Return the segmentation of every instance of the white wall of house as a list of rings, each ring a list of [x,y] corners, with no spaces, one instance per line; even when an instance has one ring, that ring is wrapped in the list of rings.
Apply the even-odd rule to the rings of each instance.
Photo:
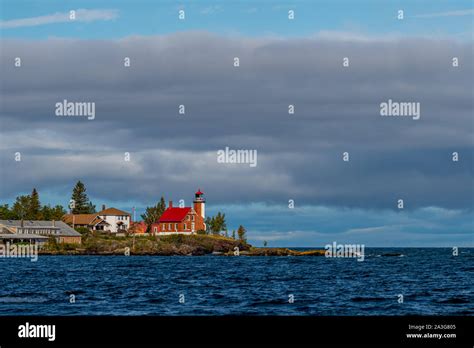
[[[110,232],[114,233],[118,232],[118,223],[122,221],[123,227],[127,231],[130,227],[130,216],[124,215],[101,215],[100,217],[110,224],[111,225],[107,227],[110,231]]]

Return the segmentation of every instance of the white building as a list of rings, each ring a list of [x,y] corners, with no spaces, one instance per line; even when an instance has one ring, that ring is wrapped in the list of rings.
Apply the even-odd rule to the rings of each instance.
[[[115,208],[107,208],[95,214],[105,221],[109,224],[108,229],[110,232],[115,233],[125,231],[129,229],[131,225],[131,215],[128,213]]]

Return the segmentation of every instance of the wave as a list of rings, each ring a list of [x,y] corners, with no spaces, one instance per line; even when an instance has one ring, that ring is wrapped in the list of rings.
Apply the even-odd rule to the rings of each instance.
[[[355,297],[351,298],[351,301],[356,302],[381,302],[386,301],[389,299],[382,297]]]
[[[0,297],[0,303],[43,303],[48,301],[48,299],[44,297],[35,298],[33,297],[23,297],[11,296],[7,296],[5,297]]]
[[[464,297],[452,297],[444,300],[436,301],[434,301],[438,303],[457,304],[464,304],[472,302],[468,299]]]

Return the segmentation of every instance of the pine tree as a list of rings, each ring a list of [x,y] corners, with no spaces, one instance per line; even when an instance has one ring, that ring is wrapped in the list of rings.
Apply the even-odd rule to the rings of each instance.
[[[146,208],[145,214],[142,214],[141,217],[146,224],[147,226],[147,232],[150,232],[152,224],[158,221],[161,216],[166,209],[166,205],[164,197],[162,196],[160,200],[155,206]]]
[[[56,205],[55,207],[51,207],[50,205],[44,205],[41,210],[42,219],[50,221],[53,220],[60,221],[65,214],[66,214],[66,210],[60,205]]]
[[[74,202],[74,207],[72,210],[72,214],[87,214],[95,212],[95,208],[89,200],[86,193],[86,189],[84,185],[81,181],[78,181],[75,186],[73,190],[71,198]]]
[[[210,233],[211,233],[215,235],[219,235],[221,231],[227,231],[227,228],[225,218],[225,214],[218,212],[217,215],[211,218],[208,217],[206,220],[206,224],[209,228]]]
[[[88,207],[88,213],[90,214],[98,212],[96,210],[96,206],[91,203],[93,202],[89,202]]]
[[[14,217],[11,210],[10,209],[8,204],[3,204],[5,205],[0,205],[0,219],[5,220],[11,219],[14,218]]]
[[[30,204],[30,196],[26,195],[22,196],[17,197],[15,202],[12,208],[12,215],[14,219],[30,219],[29,214],[28,216]]]
[[[160,199],[160,201],[157,206],[159,217],[158,215],[158,219],[160,218],[163,213],[166,209],[166,205],[164,197],[162,196]]]
[[[236,237],[236,234],[234,229],[232,232],[232,237],[235,241]]]
[[[217,216],[216,217],[216,226],[217,234],[218,234],[222,231],[227,231],[227,227],[225,219],[225,214],[223,213],[218,212]]]
[[[34,187],[30,196],[27,215],[27,219],[32,220],[41,220],[41,206],[39,198],[39,195],[36,189]]]
[[[241,225],[240,225],[237,231],[238,236],[240,241],[246,243],[246,229]]]

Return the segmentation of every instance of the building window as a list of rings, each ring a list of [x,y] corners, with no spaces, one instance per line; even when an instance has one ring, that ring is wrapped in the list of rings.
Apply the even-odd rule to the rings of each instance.
[[[179,224],[175,223],[175,231],[179,230],[178,229],[178,225]]]
[[[192,223],[191,224],[191,229],[193,233],[195,229],[195,225],[194,222]]]
[[[191,218],[192,221],[194,221],[194,215],[192,215]]]
[[[185,222],[184,224],[183,227],[184,225],[184,230],[188,229],[187,228],[187,226]]]

